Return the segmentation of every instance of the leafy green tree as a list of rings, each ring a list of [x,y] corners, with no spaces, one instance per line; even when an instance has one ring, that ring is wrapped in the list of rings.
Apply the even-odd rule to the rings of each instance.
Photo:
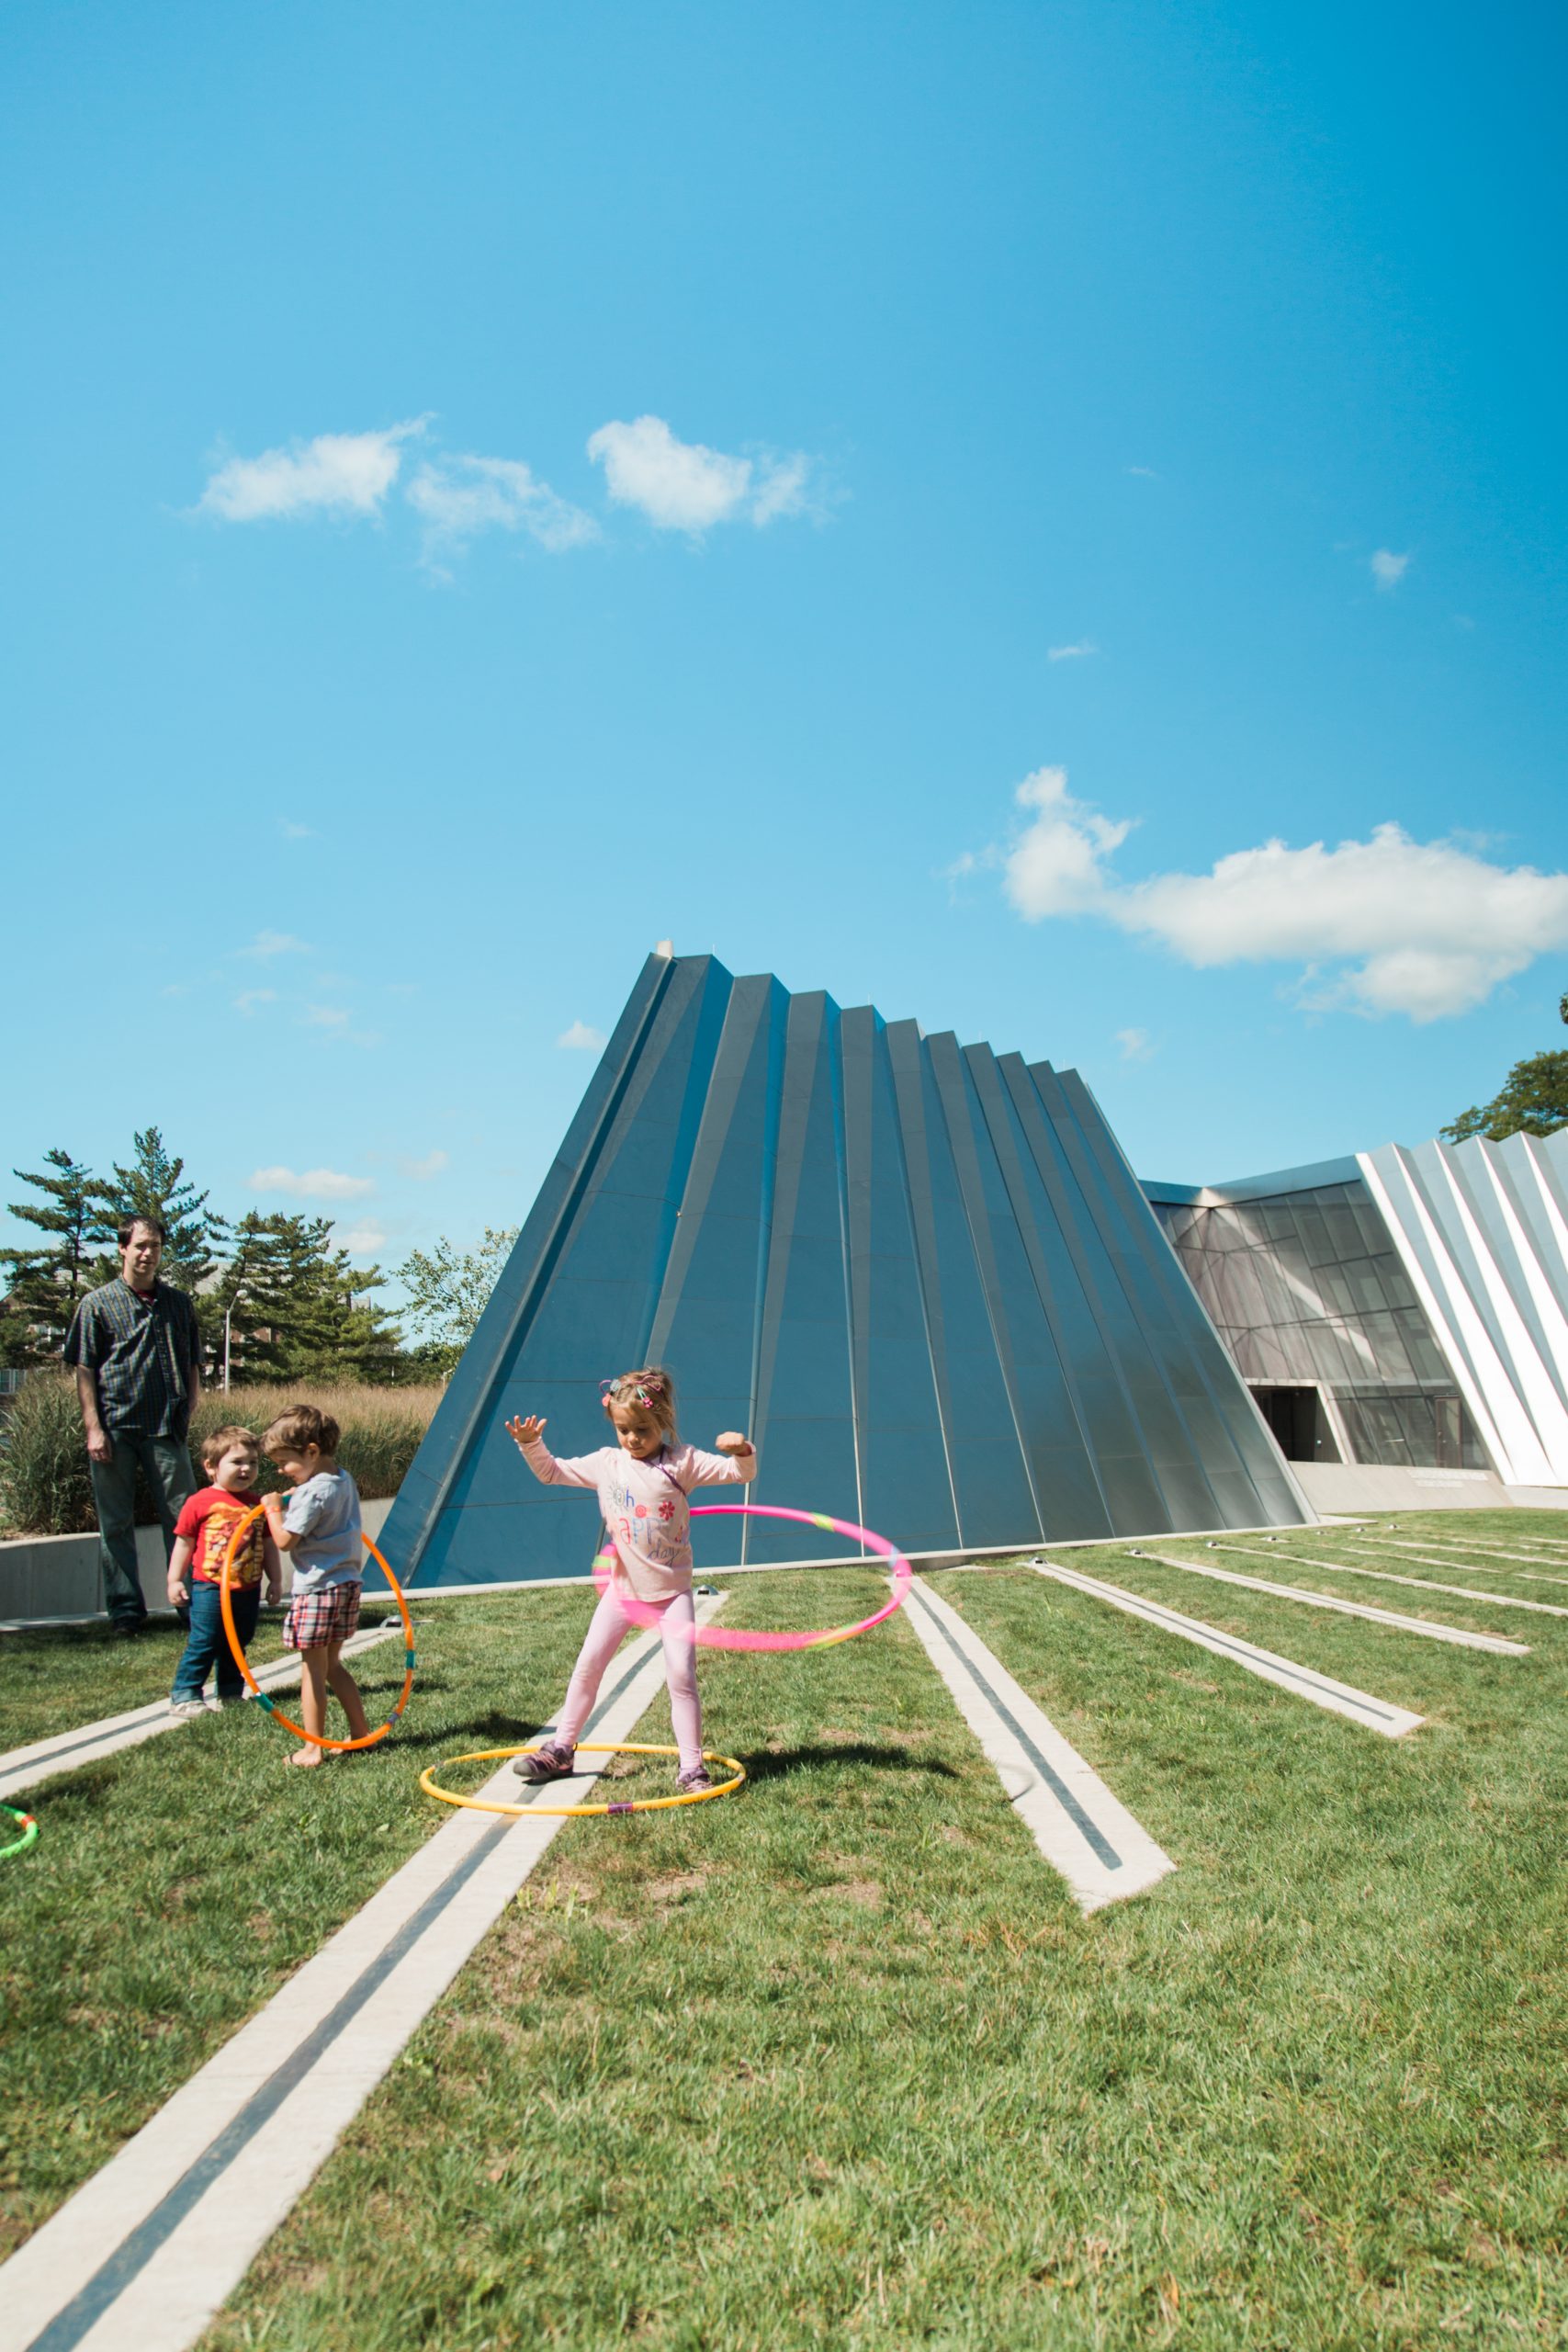
[[[39,1201],[8,1204],[9,1214],[49,1238],[41,1246],[0,1248],[0,1263],[9,1268],[9,1292],[0,1321],[0,1360],[13,1365],[42,1363],[58,1351],[79,1297],[96,1279],[94,1253],[110,1196],[109,1188],[60,1148],[45,1152],[46,1166],[55,1173],[12,1170],[21,1182],[43,1196]]]
[[[156,1125],[133,1134],[134,1160],[130,1168],[115,1163],[112,1183],[105,1188],[111,1206],[101,1226],[102,1238],[111,1243],[117,1224],[129,1216],[144,1215],[160,1219],[168,1228],[159,1274],[193,1295],[214,1272],[214,1251],[228,1238],[225,1221],[207,1206],[209,1196],[186,1177],[184,1158],[170,1156]]]
[[[459,1253],[446,1237],[439,1238],[430,1253],[414,1250],[394,1272],[407,1293],[406,1317],[423,1336],[419,1353],[423,1363],[447,1378],[472,1335],[517,1235],[518,1228],[491,1229],[487,1225],[481,1243],[474,1250]]]
[[[1555,1049],[1516,1062],[1497,1094],[1488,1103],[1470,1108],[1439,1132],[1456,1143],[1479,1135],[1495,1142],[1519,1132],[1544,1137],[1568,1125],[1568,1050]],[[1568,1024],[1568,996],[1560,999],[1559,1017]]]

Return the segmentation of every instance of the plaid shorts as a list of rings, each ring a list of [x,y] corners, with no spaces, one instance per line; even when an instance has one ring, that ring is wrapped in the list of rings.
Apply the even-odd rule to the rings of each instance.
[[[283,1644],[288,1649],[303,1650],[344,1642],[353,1634],[358,1625],[361,1589],[359,1581],[339,1583],[316,1592],[300,1594],[291,1600],[283,1630]]]

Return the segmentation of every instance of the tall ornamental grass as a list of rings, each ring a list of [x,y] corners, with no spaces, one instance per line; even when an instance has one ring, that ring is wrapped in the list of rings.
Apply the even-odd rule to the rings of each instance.
[[[334,1416],[344,1431],[338,1457],[367,1499],[395,1495],[443,1393],[439,1386],[387,1388],[304,1382],[295,1385],[249,1385],[204,1394],[193,1422],[190,1441],[193,1464],[200,1478],[200,1444],[207,1432],[230,1423],[249,1428],[259,1437],[288,1404],[310,1403]],[[7,1535],[90,1532],[96,1528],[89,1475],[73,1378],[45,1374],[28,1378],[0,1417],[0,1531]],[[264,1457],[258,1484],[263,1491],[278,1488],[283,1481]],[[145,1525],[155,1517],[150,1495],[141,1492],[137,1518]]]

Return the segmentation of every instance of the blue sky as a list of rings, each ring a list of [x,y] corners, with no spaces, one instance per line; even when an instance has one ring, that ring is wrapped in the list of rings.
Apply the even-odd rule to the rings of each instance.
[[[27,1168],[55,1143],[103,1167],[153,1121],[225,1207],[321,1206],[380,1259],[524,1214],[592,1067],[592,1048],[656,939],[1083,1070],[1143,1174],[1213,1179],[1427,1136],[1560,1033],[1568,913],[1564,831],[1562,18],[1542,8],[1208,5],[862,6],[273,5],[263,10],[60,1],[0,16],[0,236],[12,360],[0,385],[10,544],[4,581],[7,1034],[0,1160]]]

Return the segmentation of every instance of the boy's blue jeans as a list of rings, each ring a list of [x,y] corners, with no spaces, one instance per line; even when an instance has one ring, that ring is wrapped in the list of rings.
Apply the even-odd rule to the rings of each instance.
[[[216,1661],[219,1699],[242,1697],[246,1688],[227,1641],[221,1615],[220,1589],[217,1584],[191,1579],[190,1624],[186,1645],[176,1671],[171,1696],[175,1702],[200,1698],[209,1671]],[[236,1634],[243,1648],[247,1648],[255,1630],[261,1598],[260,1584],[232,1590],[231,1602]]]

